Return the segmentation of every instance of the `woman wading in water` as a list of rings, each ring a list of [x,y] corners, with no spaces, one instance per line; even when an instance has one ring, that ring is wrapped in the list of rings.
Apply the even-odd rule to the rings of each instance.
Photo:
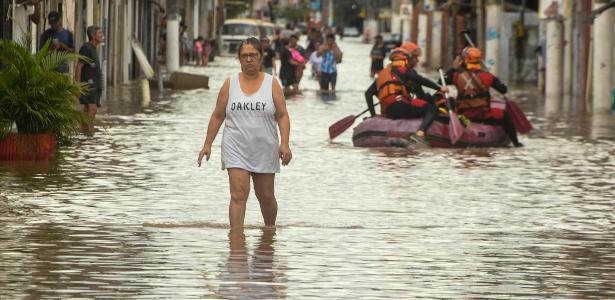
[[[201,165],[203,157],[210,158],[212,144],[223,122],[226,122],[221,145],[222,153],[222,169],[227,169],[230,187],[229,219],[231,228],[243,228],[247,200],[250,189],[250,177],[252,179],[256,196],[259,202],[265,225],[274,227],[277,215],[277,203],[274,191],[275,174],[280,172],[280,160],[284,166],[291,161],[292,155],[289,145],[290,122],[282,89],[279,83],[270,75],[260,71],[264,51],[259,40],[252,37],[242,42],[238,51],[242,71],[227,78],[219,92],[215,108],[210,119],[204,144],[198,156],[198,165]],[[278,127],[281,138],[278,137]]]

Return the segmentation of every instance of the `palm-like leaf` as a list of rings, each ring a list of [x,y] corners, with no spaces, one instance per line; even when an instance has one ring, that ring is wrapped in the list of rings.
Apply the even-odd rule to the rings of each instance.
[[[83,57],[76,54],[49,50],[49,41],[37,54],[32,55],[26,47],[19,43],[7,40],[0,40],[0,62],[4,66],[0,71],[0,134],[7,131],[14,121],[17,125],[18,131],[22,133],[54,133],[60,138],[66,138],[76,131],[83,119],[83,113],[74,107],[74,103],[85,92],[85,84],[74,82],[70,76],[55,71],[61,64],[67,61],[74,61]]]

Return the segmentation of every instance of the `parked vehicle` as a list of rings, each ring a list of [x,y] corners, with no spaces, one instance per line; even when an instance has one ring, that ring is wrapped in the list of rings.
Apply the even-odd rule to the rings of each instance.
[[[232,56],[237,53],[240,42],[249,37],[257,37],[255,38],[267,37],[272,40],[275,33],[273,24],[254,19],[229,19],[224,23],[218,36],[218,48],[220,56]]]
[[[390,53],[391,50],[402,45],[402,39],[400,34],[387,32],[382,32],[384,33],[380,33],[383,39],[384,46],[386,50],[387,53]]]
[[[275,28],[273,24],[271,23],[263,22],[259,24],[259,37],[266,37],[271,40],[272,40],[275,34]]]
[[[345,27],[343,31],[344,36],[353,37],[357,37],[361,35],[361,34],[358,29],[359,28],[353,27]]]

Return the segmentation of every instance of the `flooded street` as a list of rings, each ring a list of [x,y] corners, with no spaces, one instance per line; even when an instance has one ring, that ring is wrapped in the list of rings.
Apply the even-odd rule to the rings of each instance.
[[[279,208],[277,229],[264,229],[257,200],[252,194],[249,199],[244,233],[228,231],[228,181],[226,172],[220,170],[220,133],[214,143],[212,159],[197,169],[196,160],[219,89],[227,75],[240,69],[235,58],[218,58],[207,68],[186,68],[190,71],[210,75],[210,89],[180,92],[167,91],[142,104],[136,85],[116,90],[103,105],[98,132],[92,136],[78,136],[73,145],[61,147],[55,161],[47,163],[0,163],[0,299],[57,299],[80,298],[114,299],[346,299],[480,298],[521,299],[553,298],[564,299],[615,299],[615,158],[615,116],[545,115],[544,104],[533,86],[514,88],[512,93],[536,129],[520,138],[526,148],[444,149],[354,148],[350,129],[330,143],[327,127],[346,116],[365,110],[364,92],[369,84],[369,47],[355,39],[343,39],[344,62],[339,67],[337,99],[322,99],[317,94],[317,82],[307,72],[301,84],[304,94],[286,100],[291,118],[291,147],[294,161],[275,178]]]

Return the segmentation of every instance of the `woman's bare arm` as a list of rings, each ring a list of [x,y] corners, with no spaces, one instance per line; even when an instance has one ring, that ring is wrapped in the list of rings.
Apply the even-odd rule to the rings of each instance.
[[[283,165],[287,165],[290,161],[292,157],[292,154],[289,146],[290,126],[290,120],[289,115],[287,109],[283,91],[278,81],[274,79],[273,82],[273,92],[272,90],[274,104],[276,109],[276,118],[277,120],[281,138],[280,145],[280,156]]]
[[[206,160],[209,160],[211,153],[211,147],[220,128],[226,116],[226,108],[228,101],[230,80],[227,78],[219,92],[214,110],[211,115],[204,144],[198,158],[198,164],[200,167],[203,156],[206,156]]]

